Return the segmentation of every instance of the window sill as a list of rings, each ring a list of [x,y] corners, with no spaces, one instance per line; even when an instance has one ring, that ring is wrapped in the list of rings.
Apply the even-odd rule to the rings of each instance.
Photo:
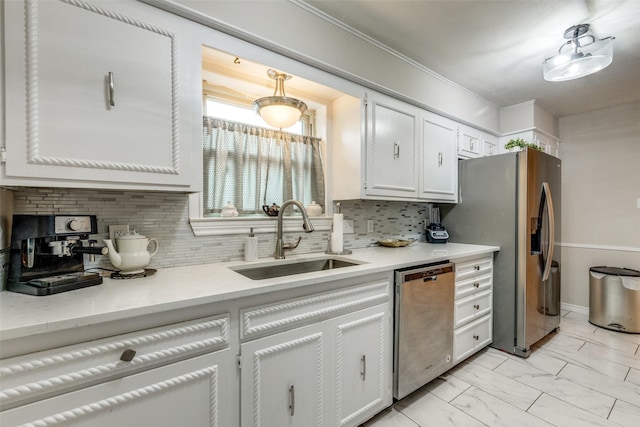
[[[256,234],[269,233],[276,233],[277,229],[277,217],[266,217],[262,218],[256,217],[219,217],[215,218],[191,218],[190,222],[193,232],[196,237],[203,236],[249,234],[251,227]],[[283,232],[304,232],[301,216],[283,217]],[[315,231],[330,231],[332,224],[332,217],[322,216],[318,217],[309,217]]]

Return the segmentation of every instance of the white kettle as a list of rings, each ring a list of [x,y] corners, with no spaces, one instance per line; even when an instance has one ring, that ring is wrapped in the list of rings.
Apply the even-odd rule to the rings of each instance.
[[[130,233],[116,238],[116,242],[118,250],[117,252],[112,241],[109,239],[102,240],[109,249],[109,258],[112,265],[120,270],[120,274],[135,274],[144,272],[144,268],[149,264],[151,258],[157,253],[159,246],[157,239],[138,234],[134,230]],[[153,252],[149,252],[147,248],[152,241],[155,245]]]

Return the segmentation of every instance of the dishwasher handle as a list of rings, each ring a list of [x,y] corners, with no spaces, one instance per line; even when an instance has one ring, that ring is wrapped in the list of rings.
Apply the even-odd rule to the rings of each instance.
[[[438,275],[433,275],[431,276],[423,277],[423,282],[436,281],[438,277]]]

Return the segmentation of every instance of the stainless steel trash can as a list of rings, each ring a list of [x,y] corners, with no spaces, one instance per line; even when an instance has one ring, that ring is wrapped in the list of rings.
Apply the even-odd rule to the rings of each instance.
[[[599,266],[590,268],[590,279],[589,322],[597,326],[617,331],[633,333],[640,333],[640,271],[623,268]]]

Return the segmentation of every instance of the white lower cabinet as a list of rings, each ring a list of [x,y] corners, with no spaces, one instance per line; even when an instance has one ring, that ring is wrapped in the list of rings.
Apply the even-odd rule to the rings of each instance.
[[[274,331],[286,323],[293,325],[316,316],[325,318],[312,324],[241,343],[241,426],[357,426],[392,403],[391,380],[392,329],[390,311],[389,281],[385,281],[302,298],[244,311],[240,318],[245,319],[245,336],[251,336],[251,325],[263,332],[273,326]],[[382,302],[370,307],[371,301]],[[268,323],[260,322],[268,317]]]
[[[454,311],[454,364],[458,363],[485,347],[492,342],[492,296],[493,262],[492,255],[479,257],[461,259],[455,261],[456,275],[456,285]]]
[[[229,372],[233,371],[233,354],[227,349],[140,373],[2,412],[0,420],[2,426],[35,425],[39,426],[64,425],[95,427],[134,426],[148,427],[169,426],[227,426],[233,422],[228,409],[233,396],[228,396]]]
[[[229,348],[229,314],[161,327],[2,360],[0,400],[0,425],[7,427],[22,425],[48,426],[53,425],[102,426],[130,425],[143,426],[185,425],[194,426],[228,426],[237,424],[235,353]]]
[[[330,421],[329,425],[342,426],[356,425],[369,418],[389,404],[390,371],[388,367],[391,363],[389,348],[391,326],[388,305],[385,304],[334,319],[330,323],[332,335],[331,342],[332,353],[330,395],[333,400],[335,419]]]
[[[256,340],[241,345],[241,426],[323,426],[326,406],[323,386],[326,382],[327,368],[325,357],[326,335],[321,324],[316,324]]]

